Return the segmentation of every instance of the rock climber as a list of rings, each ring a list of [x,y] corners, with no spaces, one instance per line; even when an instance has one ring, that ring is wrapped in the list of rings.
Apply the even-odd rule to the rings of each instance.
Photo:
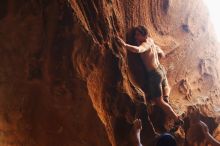
[[[164,102],[163,96],[169,96],[170,89],[167,80],[165,68],[160,64],[158,55],[159,56],[165,56],[163,51],[156,45],[151,37],[149,37],[148,30],[143,26],[139,26],[134,28],[134,38],[136,42],[137,46],[131,45],[126,43],[119,37],[118,36],[119,43],[123,46],[128,50],[135,53],[139,53],[141,58],[143,62],[149,79],[148,83],[149,87],[148,86],[149,92],[148,99],[153,102],[158,106],[169,116],[173,119],[174,119],[174,128],[183,124],[183,120],[177,115],[169,104],[165,101]]]

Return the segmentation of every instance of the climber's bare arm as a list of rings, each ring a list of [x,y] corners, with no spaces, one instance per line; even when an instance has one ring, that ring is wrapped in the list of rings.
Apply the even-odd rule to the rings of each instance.
[[[142,45],[138,46],[136,46],[130,45],[126,43],[119,37],[118,38],[119,40],[122,45],[123,46],[130,51],[136,53],[141,53],[147,51],[150,47],[151,45],[146,43],[142,43]]]
[[[220,142],[219,142],[209,133],[207,133],[206,138],[208,142],[209,143],[213,146],[220,146]]]
[[[211,144],[213,146],[220,146],[220,142],[217,141],[209,132],[208,126],[204,123],[201,121],[199,123],[200,127],[201,127],[206,139],[210,145]]]
[[[141,53],[146,51],[150,48],[145,44],[139,46],[135,46],[127,44],[125,44],[125,47],[130,51],[136,53]]]

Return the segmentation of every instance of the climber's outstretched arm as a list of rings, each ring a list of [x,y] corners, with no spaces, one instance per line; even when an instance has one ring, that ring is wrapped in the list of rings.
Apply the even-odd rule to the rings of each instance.
[[[220,146],[220,143],[209,133],[207,133],[206,138],[209,143],[213,146]]]
[[[146,51],[150,48],[148,47],[147,49],[147,45],[144,44],[139,46],[135,46],[127,44],[125,44],[125,47],[130,51],[136,53],[141,53]],[[145,46],[146,46],[146,47],[145,48]]]
[[[213,137],[209,132],[209,130],[206,124],[201,121],[200,122],[199,124],[200,126],[201,127],[206,139],[210,145],[211,144],[213,146],[220,146],[220,142],[219,142],[214,138]]]
[[[119,40],[122,45],[123,46],[130,51],[136,53],[141,53],[147,51],[151,46],[151,45],[146,43],[142,43],[140,46],[136,46],[130,45],[126,43],[119,37],[118,38]]]

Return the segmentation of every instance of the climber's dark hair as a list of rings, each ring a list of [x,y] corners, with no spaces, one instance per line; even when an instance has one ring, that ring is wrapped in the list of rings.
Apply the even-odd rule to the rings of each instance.
[[[142,25],[140,25],[134,28],[134,32],[138,31],[139,32],[144,36],[146,36],[144,37],[148,36],[148,31],[146,27]]]
[[[156,146],[177,146],[177,144],[175,138],[170,134],[166,133],[164,134],[163,134],[159,137],[157,141]]]
[[[145,37],[149,35],[147,28],[144,26],[140,25],[136,27],[133,27],[128,31],[126,37],[127,35],[127,41],[129,44],[137,46],[137,43],[135,39],[135,35],[136,31],[140,32],[144,37],[145,35]]]

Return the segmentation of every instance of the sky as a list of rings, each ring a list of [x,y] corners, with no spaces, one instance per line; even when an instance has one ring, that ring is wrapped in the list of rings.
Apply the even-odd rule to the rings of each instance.
[[[218,41],[220,41],[220,0],[203,0],[207,6],[209,10],[209,14],[212,22],[214,26],[215,31],[217,36]]]

